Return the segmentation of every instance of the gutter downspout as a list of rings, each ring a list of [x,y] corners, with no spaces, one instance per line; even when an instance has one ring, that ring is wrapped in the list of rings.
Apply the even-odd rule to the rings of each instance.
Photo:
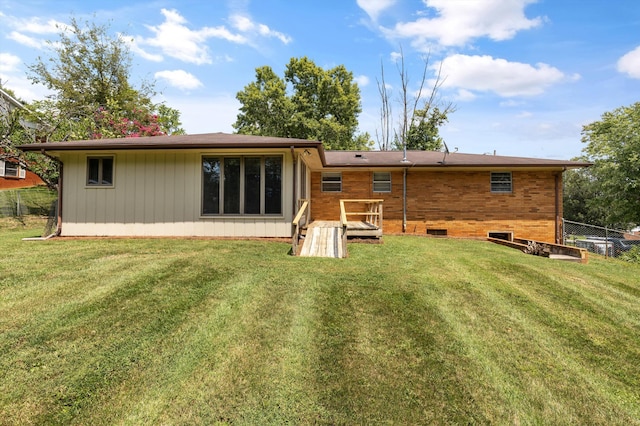
[[[402,233],[406,233],[407,221],[407,168],[406,166],[403,170],[403,216],[402,229]]]
[[[563,170],[555,174],[555,244],[562,244],[561,237],[561,224],[562,218],[560,213],[561,207],[560,203],[561,195],[560,196],[561,189],[561,185],[560,185],[564,171],[567,169],[563,166]]]
[[[55,234],[56,237],[60,236],[62,231],[62,210],[63,202],[62,204],[63,194],[62,188],[63,180],[63,163],[59,160],[59,175],[57,188],[58,194],[58,206],[57,210],[58,214],[57,221],[57,228]]]
[[[293,186],[292,209],[292,222],[297,213],[296,208],[297,208],[296,204],[297,192],[297,158],[296,158],[294,146],[290,147],[293,163]]]
[[[46,153],[44,148],[39,152],[43,155],[51,159],[59,164],[59,174],[57,188],[58,201],[57,202],[57,221],[56,232],[52,235],[56,237],[61,236],[62,228],[62,203],[63,193],[62,189],[63,179],[63,162],[58,158],[52,156]]]

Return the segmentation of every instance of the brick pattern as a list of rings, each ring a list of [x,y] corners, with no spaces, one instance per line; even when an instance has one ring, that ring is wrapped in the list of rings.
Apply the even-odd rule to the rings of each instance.
[[[31,187],[45,184],[38,176],[28,170],[24,179],[20,179],[15,177],[0,177],[0,189],[14,189]]]
[[[484,238],[491,232],[512,232],[515,237],[555,242],[556,208],[555,179],[558,171],[512,171],[513,193],[503,194],[490,192],[490,171],[449,172],[409,170],[407,174],[407,233],[427,234],[427,230],[446,230],[448,236],[459,237]],[[403,171],[392,172],[392,191],[388,193],[374,193],[372,189],[373,172],[368,171],[344,171],[342,175],[342,193],[322,192],[320,186],[321,172],[314,172],[311,176],[311,220],[339,220],[339,199],[350,199],[379,198],[384,199],[384,233],[402,233],[402,211]],[[560,201],[558,208],[563,208]]]

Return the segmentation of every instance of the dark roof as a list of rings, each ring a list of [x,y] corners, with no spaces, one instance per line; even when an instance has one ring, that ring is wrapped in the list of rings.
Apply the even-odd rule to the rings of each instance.
[[[590,163],[562,160],[558,160],[518,157],[476,154],[452,153],[446,153],[438,151],[407,151],[406,162],[402,151],[325,151],[327,165],[331,167],[443,167],[563,167],[573,168],[590,166]]]
[[[292,146],[299,148],[307,147],[312,148],[322,148],[321,142],[301,139],[257,136],[249,135],[218,133],[211,133],[207,134],[180,135],[162,136],[81,140],[77,141],[42,143],[23,145],[18,148],[24,151],[46,151],[113,150],[176,149],[228,148],[288,148]]]
[[[24,151],[34,151],[57,152],[63,151],[154,150],[241,148],[310,148],[318,150],[322,163],[325,167],[340,168],[363,167],[385,167],[389,168],[408,167],[558,167],[574,168],[590,166],[590,163],[574,161],[459,153],[445,153],[438,151],[408,151],[404,162],[404,153],[400,151],[324,151],[322,143],[318,141],[299,139],[219,133],[180,135],[131,138],[100,139],[49,143],[37,143],[19,146]]]

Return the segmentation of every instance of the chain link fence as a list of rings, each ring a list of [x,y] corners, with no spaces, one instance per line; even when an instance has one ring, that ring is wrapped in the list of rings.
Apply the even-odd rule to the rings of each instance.
[[[630,234],[626,231],[569,221],[563,219],[563,244],[587,249],[590,252],[602,255],[606,257],[617,257],[637,246],[640,247],[640,236],[635,236]]]
[[[56,192],[44,187],[33,187],[31,188],[5,190],[0,190],[0,217],[20,217],[30,215],[47,216],[50,214],[51,208],[57,197]]]

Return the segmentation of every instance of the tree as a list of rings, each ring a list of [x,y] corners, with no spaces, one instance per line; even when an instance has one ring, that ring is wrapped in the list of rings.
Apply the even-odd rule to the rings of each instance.
[[[31,109],[38,112],[49,125],[40,129],[39,140],[54,141],[73,139],[89,139],[103,136],[120,137],[184,133],[180,127],[179,112],[162,104],[155,104],[150,100],[155,94],[152,83],[144,82],[137,88],[130,85],[131,55],[124,35],[110,36],[109,26],[86,22],[83,27],[73,17],[68,27],[61,28],[58,41],[47,41],[50,55],[46,58],[38,57],[35,63],[29,66],[29,78],[33,83],[42,84],[53,92],[45,102],[35,103]],[[157,125],[158,129],[152,132],[137,131],[121,132],[122,120],[138,123],[139,127]],[[104,120],[105,112],[114,120]],[[60,133],[60,129],[68,129],[67,133]]]
[[[381,78],[378,82],[378,89],[381,99],[380,122],[380,130],[377,134],[378,145],[381,150],[399,149],[420,150],[441,150],[444,141],[439,134],[439,129],[448,119],[448,115],[456,111],[456,106],[450,102],[441,102],[438,97],[438,92],[444,81],[439,70],[427,96],[425,96],[430,55],[423,58],[424,64],[422,75],[414,95],[409,87],[410,79],[405,65],[404,54],[401,47],[397,68],[400,79],[400,91],[398,101],[400,108],[397,125],[393,120],[393,110],[390,98],[389,87],[385,80],[384,67],[381,63]]]
[[[233,126],[238,133],[258,135],[320,140],[327,149],[367,149],[371,141],[367,134],[356,135],[358,123],[357,118],[361,110],[359,88],[353,80],[353,74],[341,65],[325,71],[306,57],[292,58],[287,65],[283,78],[278,77],[270,67],[264,66],[256,69],[256,80],[248,85],[236,95],[242,105],[236,121]]]
[[[58,41],[48,41],[48,57],[38,57],[35,63],[29,66],[29,79],[36,84],[42,84],[53,92],[47,99],[33,102],[20,111],[20,126],[14,126],[10,146],[6,149],[15,151],[15,146],[33,142],[51,142],[86,139],[147,136],[185,133],[181,127],[179,111],[162,104],[154,104],[151,99],[155,94],[152,83],[144,82],[136,89],[130,84],[131,56],[124,35],[110,36],[109,26],[86,22],[82,27],[74,18],[68,27],[60,28]],[[57,164],[49,158],[38,154],[17,153],[30,170],[37,174],[50,186],[54,186],[58,175]]]
[[[599,120],[584,126],[582,133],[582,142],[587,145],[583,150],[586,159],[594,163],[589,172],[594,180],[598,190],[593,199],[593,204],[606,211],[606,220],[608,225],[626,226],[640,223],[640,101],[630,106],[618,108],[611,112],[605,112]]]
[[[563,194],[563,217],[568,220],[603,227],[609,225],[607,218],[607,209],[599,204],[599,200],[601,196],[599,183],[592,174],[590,168],[582,168],[584,169],[570,170],[565,172],[563,180],[564,185]],[[587,161],[582,157],[572,159],[576,161]]]

